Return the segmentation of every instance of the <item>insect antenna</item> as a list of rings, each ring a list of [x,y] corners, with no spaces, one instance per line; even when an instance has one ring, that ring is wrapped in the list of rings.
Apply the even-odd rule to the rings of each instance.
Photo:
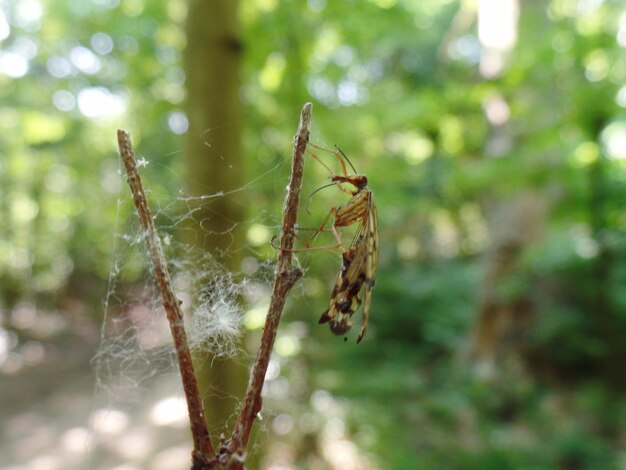
[[[327,184],[319,188],[314,191],[308,196],[305,208],[307,213],[310,215],[311,213],[309,210],[309,205],[310,201],[315,194],[321,190],[331,186],[337,185],[335,184],[337,183],[334,182]]]
[[[345,153],[336,145],[335,146],[336,150],[340,153],[342,157],[346,160],[349,165],[353,170],[355,173],[359,173],[357,171]]]

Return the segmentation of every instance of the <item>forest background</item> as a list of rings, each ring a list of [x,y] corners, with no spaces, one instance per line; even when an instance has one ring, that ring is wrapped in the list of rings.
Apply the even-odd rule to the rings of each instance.
[[[198,354],[198,370],[210,428],[215,437],[232,423],[262,327],[284,193],[299,110],[307,100],[314,104],[311,142],[328,147],[339,146],[368,178],[378,206],[380,255],[368,334],[361,344],[334,336],[317,320],[325,308],[341,260],[335,252],[309,251],[296,255],[307,273],[290,295],[266,382],[266,401],[252,451],[252,468],[626,468],[626,133],[626,2],[618,0],[493,0],[235,1],[1,0],[0,5],[0,467],[10,469],[189,468],[189,437],[184,415],[177,417],[181,392],[165,340],[142,342],[141,327],[157,334],[160,311],[115,147],[115,129],[129,130],[142,160],[142,174],[176,273],[195,270],[229,302],[241,305],[245,335],[238,343]],[[328,210],[347,198],[330,187],[314,195],[298,220],[302,227],[318,227]],[[306,162],[304,198],[329,181],[328,171],[311,159]],[[131,392],[122,398],[114,385],[116,371],[129,378]],[[118,320],[124,325],[124,344],[116,340]],[[113,360],[130,361],[133,367],[110,367]]]

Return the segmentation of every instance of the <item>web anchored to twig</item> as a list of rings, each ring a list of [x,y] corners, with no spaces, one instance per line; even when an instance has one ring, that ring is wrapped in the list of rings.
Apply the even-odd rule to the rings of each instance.
[[[188,408],[194,444],[192,455],[192,470],[225,469],[243,469],[245,461],[247,447],[254,422],[262,407],[261,394],[278,327],[288,292],[302,275],[302,271],[292,265],[294,237],[304,165],[304,155],[308,141],[312,107],[311,103],[306,103],[302,110],[293,148],[291,177],[283,209],[282,234],[278,259],[275,269],[272,295],[259,348],[236,424],[230,439],[224,440],[216,453],[208,433],[193,366],[179,301],[174,293],[165,257],[137,168],[137,162],[129,134],[118,130],[118,146],[127,174],[127,179],[144,233],[144,238],[173,338]]]

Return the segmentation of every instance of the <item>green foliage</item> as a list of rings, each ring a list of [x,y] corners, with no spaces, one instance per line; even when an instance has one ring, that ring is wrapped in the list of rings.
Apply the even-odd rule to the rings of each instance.
[[[419,345],[420,352],[427,357],[451,353],[463,340],[472,322],[474,297],[472,289],[478,282],[478,275],[474,265],[467,263],[448,263],[438,262],[417,266],[413,264],[391,264],[379,271],[373,310],[385,312],[374,318],[374,334],[377,340]],[[447,295],[450,291],[455,292],[453,296]]]
[[[288,396],[304,411],[311,389],[323,388],[347,399],[349,433],[381,468],[616,468],[623,463],[624,404],[610,391],[622,388],[626,330],[626,173],[624,147],[626,112],[623,2],[617,0],[522,2],[517,41],[500,76],[486,77],[478,71],[481,49],[472,2],[422,0],[308,1],[241,0],[240,15],[243,44],[242,91],[245,113],[244,149],[248,182],[271,170],[272,177],[247,189],[256,227],[276,233],[297,114],[304,101],[314,101],[313,142],[330,147],[337,143],[360,171],[367,174],[379,208],[381,254],[373,300],[370,335],[359,347],[341,341],[316,323],[325,306],[340,261],[337,255],[300,255],[308,274],[285,320],[285,337],[303,344],[300,362],[282,373],[295,381],[304,369],[311,372],[310,383]],[[0,187],[0,253],[1,307],[11,307],[23,299],[60,299],[80,291],[93,279],[101,287],[109,272],[115,223],[135,224],[131,204],[117,204],[120,177],[114,139],[115,127],[129,129],[139,152],[151,161],[142,171],[152,200],[168,205],[183,185],[179,139],[184,80],[182,65],[184,2],[48,0],[39,19],[20,20],[17,2],[3,2],[11,34],[2,41],[3,52],[15,52],[28,62],[28,74],[0,73]],[[464,349],[474,323],[485,274],[483,269],[493,230],[487,222],[491,205],[528,188],[538,192],[549,208],[541,238],[525,252],[516,273],[501,281],[494,294],[502,300],[523,296],[531,298],[536,320],[528,335],[529,365],[537,380],[515,377],[509,383],[493,384],[472,379],[462,365],[469,362]],[[310,216],[301,211],[301,226],[318,227],[328,210],[346,197],[331,187],[314,195]],[[328,181],[327,171],[312,160],[306,162],[305,196]],[[105,97],[98,105],[124,111],[104,116],[83,94],[94,90]],[[251,244],[246,253],[262,262],[273,254],[270,247]],[[166,231],[176,237],[176,225],[158,213]],[[142,273],[140,267],[122,278],[132,282]],[[563,391],[562,383],[594,385]],[[494,121],[488,106],[504,114]]]
[[[315,142],[340,145],[369,177],[378,203],[381,226],[381,260],[372,308],[371,339],[356,350],[338,341],[336,350],[312,353],[321,385],[349,398],[354,436],[364,436],[361,445],[382,457],[375,461],[383,468],[617,468],[614,432],[609,439],[567,415],[584,416],[602,427],[608,416],[599,409],[588,415],[584,403],[588,388],[574,394],[570,411],[543,412],[553,393],[539,385],[527,384],[516,390],[520,378],[511,378],[511,386],[490,387],[468,379],[449,363],[460,357],[474,318],[482,280],[481,255],[487,246],[485,214],[491,200],[505,198],[527,187],[541,192],[550,205],[545,237],[527,253],[518,271],[498,284],[496,295],[501,299],[529,296],[536,311],[536,321],[527,338],[530,362],[540,377],[557,376],[568,383],[607,378],[606,364],[624,355],[620,341],[607,341],[607,330],[624,337],[623,252],[623,161],[607,156],[603,128],[623,114],[614,100],[623,81],[623,56],[615,42],[617,2],[605,2],[590,15],[570,2],[553,2],[545,6],[522,5],[519,40],[505,74],[494,80],[479,80],[471,53],[465,56],[438,51],[453,15],[460,14],[457,3],[417,10],[406,1],[378,11],[373,21],[369,12],[374,2],[351,6],[348,23],[341,5],[328,3],[321,13],[306,11],[293,16],[293,7],[277,8],[246,30],[251,37],[258,38],[270,20],[287,15],[289,26],[280,21],[264,39],[291,37],[293,42],[269,44],[253,69],[272,66],[266,57],[285,57],[281,86],[264,87],[262,80],[251,103],[268,122],[277,123],[290,116],[279,103],[293,103],[290,92],[306,83],[311,94],[333,111],[317,108]],[[493,131],[484,116],[484,104],[496,96],[506,101],[510,115],[503,131],[512,136],[512,143],[489,157],[486,142]],[[340,102],[339,89],[362,70],[366,78],[355,86],[368,90],[367,98],[350,106]],[[326,208],[338,202],[331,190],[317,195],[314,203]],[[478,42],[470,27],[447,46],[454,51],[457,41]],[[598,318],[597,296],[606,299],[607,314]],[[315,37],[289,36],[294,29],[317,31]],[[320,266],[332,280],[337,265]],[[407,17],[428,28],[407,27]],[[330,342],[323,331],[314,335],[325,345]],[[326,173],[308,166],[319,181]],[[323,298],[313,312],[322,311],[327,300]],[[329,363],[341,369],[328,372]],[[347,50],[352,60],[342,61]]]
[[[180,188],[180,179],[165,177],[170,171],[180,175],[178,137],[167,128],[168,116],[178,108],[183,97],[181,68],[178,62],[184,38],[175,21],[185,11],[182,2],[172,2],[169,8],[127,1],[121,7],[115,2],[73,2],[54,0],[27,11],[17,2],[8,2],[3,6],[10,34],[3,42],[3,50],[27,59],[28,71],[25,76],[17,69],[8,69],[0,78],[2,103],[0,126],[2,133],[0,179],[3,188],[2,221],[3,230],[0,269],[3,287],[2,304],[10,306],[16,301],[49,295],[63,289],[70,280],[88,277],[107,278],[114,241],[111,230],[119,216],[116,207],[120,168],[115,149],[115,128],[124,126],[131,131],[140,152],[149,155],[153,165],[145,170],[154,197],[169,196]]]

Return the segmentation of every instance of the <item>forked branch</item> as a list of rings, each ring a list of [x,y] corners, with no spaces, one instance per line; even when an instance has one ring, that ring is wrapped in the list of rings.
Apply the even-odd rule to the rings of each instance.
[[[306,103],[301,112],[299,125],[294,141],[291,176],[283,209],[283,221],[279,255],[275,270],[273,290],[259,349],[252,369],[239,416],[230,440],[223,442],[217,456],[213,448],[208,433],[185,332],[180,304],[173,291],[167,264],[137,169],[136,160],[129,134],[118,129],[118,144],[120,154],[126,169],[128,183],[138,212],[148,251],[173,337],[188,407],[194,444],[192,470],[227,469],[237,470],[244,467],[247,447],[254,422],[262,407],[261,393],[287,294],[303,273],[299,268],[292,266],[294,236],[301,189],[306,147],[308,143],[312,109],[312,103]]]

